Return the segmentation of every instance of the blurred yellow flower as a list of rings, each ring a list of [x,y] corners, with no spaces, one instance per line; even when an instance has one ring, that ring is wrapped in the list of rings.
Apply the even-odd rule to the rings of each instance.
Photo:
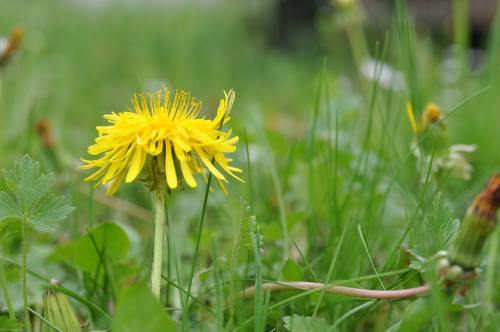
[[[473,152],[478,148],[474,145],[460,144],[450,145],[447,131],[447,127],[444,121],[445,117],[439,106],[429,101],[418,122],[417,122],[411,102],[407,102],[406,111],[411,126],[416,135],[411,147],[414,154],[419,161],[423,161],[423,168],[422,179],[425,180],[425,172],[432,162],[432,171],[436,174],[441,174],[449,171],[451,175],[466,180],[470,180],[473,166],[469,163],[465,154]]]
[[[441,111],[439,106],[434,103],[430,102],[429,102],[426,107],[423,114],[422,115],[422,130],[424,130],[433,124],[438,124],[438,123],[443,126],[444,126],[443,119],[443,115]]]
[[[235,97],[234,90],[229,91],[220,102],[215,119],[207,119],[198,117],[201,107],[201,102],[191,97],[189,92],[176,91],[173,101],[170,100],[170,91],[166,88],[153,94],[136,94],[132,100],[133,109],[124,112],[108,114],[103,116],[111,125],[95,127],[99,135],[88,149],[88,154],[101,157],[94,160],[82,160],[87,164],[80,167],[87,169],[99,168],[98,170],[84,180],[89,181],[99,179],[97,185],[111,183],[107,190],[110,195],[115,192],[123,181],[127,183],[133,182],[145,167],[155,184],[160,179],[166,182],[169,190],[177,188],[182,178],[191,188],[198,185],[193,175],[200,174],[204,176],[202,165],[211,172],[220,185],[222,190],[226,192],[222,182],[227,182],[226,178],[216,166],[217,165],[225,172],[235,178],[240,179],[234,174],[242,171],[228,164],[233,160],[224,155],[235,151],[238,137],[231,137],[231,130],[225,132],[221,130],[222,122],[226,123]]]
[[[412,104],[408,101],[406,105],[406,112],[411,126],[414,132],[418,135],[424,131],[430,127],[428,126],[435,124],[439,124],[444,130],[446,125],[442,122],[443,118],[443,114],[438,105],[434,103],[430,102],[427,104],[425,109],[421,116],[421,120],[417,123],[413,109]]]

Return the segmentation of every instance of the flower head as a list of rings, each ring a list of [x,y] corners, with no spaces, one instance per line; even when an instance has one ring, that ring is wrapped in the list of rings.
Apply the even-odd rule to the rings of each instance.
[[[423,169],[426,170],[432,161],[432,171],[436,174],[450,171],[452,176],[466,180],[471,179],[471,173],[473,169],[465,155],[475,151],[477,147],[473,145],[460,144],[450,145],[448,138],[447,127],[444,121],[445,118],[440,108],[436,103],[429,102],[417,123],[411,102],[407,102],[406,109],[407,115],[411,126],[416,136],[412,145],[412,149],[418,160],[424,160]],[[425,179],[425,174],[423,173],[423,179]]]
[[[428,103],[424,112],[422,115],[422,130],[424,130],[431,125],[434,124],[442,123],[443,115],[441,111],[439,106],[431,102],[432,103]]]
[[[231,137],[231,130],[225,132],[221,130],[221,124],[229,122],[229,115],[235,95],[232,89],[220,102],[215,119],[200,118],[201,102],[191,97],[189,93],[184,91],[177,91],[171,102],[170,91],[166,88],[153,94],[136,94],[132,100],[132,108],[125,112],[107,114],[103,117],[111,124],[96,127],[99,135],[88,149],[90,155],[101,156],[94,160],[83,160],[86,164],[81,167],[87,169],[97,168],[97,171],[84,180],[91,181],[99,179],[97,185],[111,183],[107,190],[107,194],[113,194],[122,182],[130,183],[136,179],[143,169],[147,169],[150,182],[154,189],[159,181],[165,181],[169,190],[177,188],[182,179],[189,187],[196,187],[197,183],[194,175],[199,174],[204,175],[203,165],[215,177],[224,192],[226,192],[222,182],[227,182],[226,178],[216,165],[226,173],[238,179],[235,173],[241,172],[241,170],[228,164],[233,160],[224,155],[235,151],[238,137]]]
[[[440,108],[437,104],[430,102],[427,104],[425,109],[421,116],[421,118],[419,122],[416,120],[412,105],[409,101],[406,105],[406,110],[409,121],[412,128],[414,132],[418,135],[420,135],[432,125],[438,125],[443,129],[447,129],[443,121],[443,114]]]

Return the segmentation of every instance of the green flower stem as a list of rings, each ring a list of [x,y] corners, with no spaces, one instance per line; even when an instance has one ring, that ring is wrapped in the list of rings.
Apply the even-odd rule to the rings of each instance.
[[[0,152],[3,152],[4,144],[4,135],[5,131],[4,124],[4,119],[5,117],[3,113],[4,113],[4,109],[3,88],[3,79],[1,71],[0,74],[0,134],[1,141],[0,142]]]
[[[167,280],[171,280],[172,273],[171,270],[171,265],[172,253],[171,244],[170,233],[168,232],[166,234],[167,247],[166,245],[167,253]],[[170,291],[171,287],[170,283],[167,283],[165,291],[165,307],[168,307],[169,303],[170,295]],[[168,207],[165,199],[164,209],[165,207],[165,219],[166,217],[165,224],[168,231],[170,228],[169,215]]]
[[[29,240],[29,220],[24,220],[22,224],[22,232],[23,236],[22,243],[22,252],[21,275],[22,292],[23,300],[23,304],[25,325],[25,329],[27,332],[31,332],[31,327],[29,311],[28,293],[27,282],[27,260]]]
[[[197,235],[197,239],[196,243],[193,257],[193,261],[190,272],[190,276],[188,280],[186,295],[183,307],[182,320],[182,331],[185,331],[188,326],[189,302],[191,295],[192,282],[194,275],[201,239],[201,238],[206,211],[208,200],[208,196],[210,192],[211,185],[212,179],[212,173],[210,172],[207,178],[207,180],[203,203],[202,209],[198,226]],[[219,125],[219,129],[222,128],[225,120],[225,116],[224,114]],[[214,158],[212,158],[211,163],[214,163]]]
[[[208,176],[202,209],[198,226],[197,239],[194,252],[193,261],[190,272],[190,276],[188,280],[186,295],[183,308],[182,321],[182,331],[185,331],[187,328],[188,323],[187,323],[189,311],[188,309],[189,305],[189,300],[191,296],[192,281],[194,276],[199,249],[206,210],[211,184],[212,178],[211,172]]]
[[[151,280],[152,292],[155,297],[160,301],[161,289],[161,279],[162,269],[163,253],[164,237],[166,229],[165,228],[165,202],[164,191],[162,187],[155,189],[155,219],[154,242],[154,248],[153,263],[151,275]]]
[[[3,120],[3,102],[3,77],[1,71],[0,73],[0,120]],[[3,123],[3,122],[4,121],[0,122],[0,123],[4,124]]]
[[[359,18],[349,23],[345,28],[347,38],[357,70],[358,75],[361,86],[362,92],[369,102],[371,90],[369,85],[366,79],[363,75],[362,70],[363,61],[369,59],[368,43],[367,42],[363,27],[363,22]],[[357,8],[349,9],[360,13],[362,9],[359,4],[356,4]]]
[[[460,65],[461,73],[464,73],[467,69],[467,52],[469,41],[469,1],[465,0],[453,0],[453,17],[454,39],[456,50],[456,57]]]
[[[360,73],[362,64],[364,60],[368,58],[368,53],[369,55],[366,39],[361,22],[352,22],[346,29],[347,38],[352,52],[355,63],[358,69],[358,73]],[[364,77],[360,76],[363,81]]]
[[[0,283],[4,297],[8,310],[9,316],[10,318],[15,320],[15,313],[14,309],[8,288],[4,270],[3,263],[0,263]]]

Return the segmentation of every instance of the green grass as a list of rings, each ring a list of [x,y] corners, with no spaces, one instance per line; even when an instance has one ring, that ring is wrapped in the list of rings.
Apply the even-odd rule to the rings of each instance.
[[[166,87],[187,89],[204,101],[203,113],[211,117],[223,90],[234,88],[237,94],[229,125],[240,138],[234,163],[244,170],[245,183],[231,181],[228,197],[215,190],[204,201],[205,187],[178,191],[167,197],[168,227],[162,305],[181,330],[204,331],[287,331],[283,317],[297,315],[323,319],[331,331],[385,331],[408,317],[415,300],[367,300],[327,294],[322,290],[269,294],[260,288],[267,281],[312,281],[363,288],[394,289],[418,286],[423,281],[436,282],[435,269],[424,272],[408,269],[410,262],[401,246],[427,258],[446,247],[468,204],[495,171],[499,172],[500,86],[500,14],[490,29],[482,66],[474,71],[465,68],[454,81],[447,81],[443,66],[446,46],[417,30],[402,1],[397,1],[383,31],[366,35],[371,56],[392,64],[404,74],[407,88],[395,92],[359,76],[345,32],[331,21],[333,13],[324,7],[311,40],[297,40],[298,48],[287,51],[271,46],[266,32],[272,21],[272,13],[264,2],[253,5],[230,1],[161,5],[150,3],[91,7],[80,2],[47,1],[37,2],[0,0],[0,35],[6,35],[13,25],[23,25],[27,31],[21,54],[0,73],[1,167],[8,168],[25,153],[40,161],[45,171],[55,172],[57,190],[68,198],[77,209],[55,233],[32,233],[28,262],[31,308],[40,314],[41,294],[50,277],[60,279],[82,321],[88,320],[88,331],[108,328],[122,291],[141,281],[148,282],[152,257],[153,212],[151,196],[139,182],[122,186],[114,201],[103,200],[102,189],[91,190],[82,180],[86,173],[76,168],[96,135],[95,126],[104,124],[102,114],[127,109],[132,93]],[[451,143],[476,144],[479,149],[469,156],[474,169],[470,182],[448,176],[436,179],[427,168],[418,167],[410,145],[414,136],[405,114],[406,101],[411,100],[418,118],[429,100],[442,106]],[[491,330],[499,322],[500,288],[497,230],[485,248],[483,272],[473,283],[462,310],[449,314],[447,300],[437,291],[428,296],[435,318],[423,329],[437,331]],[[95,244],[99,271],[86,271],[76,261],[78,243],[87,231],[106,222],[117,223],[126,235],[128,245],[121,258],[114,261]],[[19,225],[12,221],[0,222],[1,260],[14,308],[20,321],[23,312],[18,274]],[[42,119],[49,121],[57,143],[53,152],[44,148],[34,127]],[[241,298],[243,288],[254,285],[258,288],[253,298]],[[456,31],[456,40],[466,49],[466,30]],[[467,24],[461,12],[455,13],[457,30]],[[3,291],[0,300],[2,317],[7,314]],[[200,213],[204,216],[202,231],[198,232]],[[376,67],[374,77],[381,77],[381,67]],[[114,250],[113,243],[106,243],[105,250]],[[463,52],[455,55],[463,62]]]

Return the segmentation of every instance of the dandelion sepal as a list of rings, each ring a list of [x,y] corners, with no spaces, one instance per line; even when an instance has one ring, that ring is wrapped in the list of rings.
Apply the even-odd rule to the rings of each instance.
[[[49,323],[63,331],[81,332],[82,328],[66,295],[59,290],[60,282],[53,279],[51,282],[51,286],[43,293],[43,300],[44,312],[43,316]],[[42,326],[42,332],[51,332],[55,330],[45,322]]]
[[[496,175],[490,181],[487,187],[481,193],[477,195],[473,203],[470,205],[458,232],[453,240],[449,250],[449,255],[450,263],[458,265],[465,269],[471,269],[479,267],[481,262],[481,253],[487,238],[493,231],[497,222],[496,212],[500,205],[500,175]]]

